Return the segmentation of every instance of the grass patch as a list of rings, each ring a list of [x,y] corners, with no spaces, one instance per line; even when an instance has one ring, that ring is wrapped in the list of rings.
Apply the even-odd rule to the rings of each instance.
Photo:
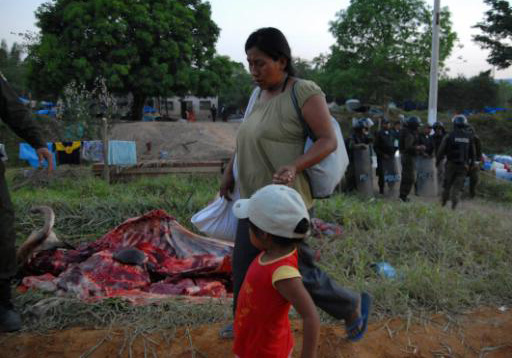
[[[512,304],[512,277],[509,264],[512,250],[509,239],[512,226],[510,205],[499,207],[493,202],[478,201],[457,211],[443,208],[437,203],[416,202],[405,204],[396,201],[380,199],[363,199],[353,196],[337,195],[329,199],[317,202],[317,216],[327,221],[341,223],[345,231],[343,237],[309,241],[314,248],[321,248],[322,256],[320,266],[342,285],[359,291],[366,290],[374,296],[376,315],[404,315],[412,312],[460,312],[468,308],[483,305],[499,305]],[[81,180],[55,179],[44,188],[36,189],[25,186],[13,193],[13,201],[16,207],[18,244],[34,229],[42,223],[28,214],[29,206],[44,204],[52,206],[56,213],[56,232],[63,238],[74,243],[95,240],[128,218],[142,214],[150,210],[160,208],[175,216],[184,226],[191,228],[190,217],[214,198],[219,186],[219,177],[179,176],[141,179],[127,183],[108,185],[99,179],[85,176]],[[43,314],[47,319],[30,319],[29,308],[46,296],[39,292],[17,296],[16,303],[25,313],[30,329],[48,329],[80,324],[107,325],[112,323],[139,322],[164,328],[174,325],[219,322],[230,316],[230,306],[223,304],[192,305],[179,301],[172,301],[158,306],[132,307],[119,300],[109,300],[94,305],[86,304],[71,299]],[[397,269],[397,279],[386,279],[373,272],[372,263],[387,261]],[[488,183],[484,181],[481,190],[486,193]]]

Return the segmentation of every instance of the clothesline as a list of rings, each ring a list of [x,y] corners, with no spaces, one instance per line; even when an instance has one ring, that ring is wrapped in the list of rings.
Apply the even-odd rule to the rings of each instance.
[[[54,154],[54,163],[57,165],[67,164],[74,165],[78,165],[84,162],[103,162],[103,142],[98,140],[91,141],[76,141],[47,143],[48,149]],[[108,145],[108,165],[128,166],[137,164],[136,143],[132,141],[109,140]],[[26,160],[30,166],[35,168],[39,167],[39,161],[35,149],[31,147],[28,143],[19,143],[19,159]],[[42,163],[45,168],[47,163]]]

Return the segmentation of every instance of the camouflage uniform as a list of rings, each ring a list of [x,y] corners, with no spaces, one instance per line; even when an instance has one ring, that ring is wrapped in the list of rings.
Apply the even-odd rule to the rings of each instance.
[[[442,195],[442,201],[443,207],[450,198],[452,202],[452,209],[455,209],[460,199],[462,189],[464,185],[464,181],[469,169],[474,164],[474,144],[472,136],[468,132],[462,128],[456,128],[449,135],[445,136],[440,146],[437,156],[437,163],[440,163],[442,159],[446,156],[445,177]]]
[[[0,325],[2,330],[14,330],[19,329],[19,318],[12,310],[12,305],[10,302],[10,279],[16,272],[15,241],[16,237],[14,229],[14,209],[9,194],[5,176],[5,168],[3,162],[0,160]],[[16,94],[9,85],[4,77],[0,72],[0,119],[5,123],[18,135],[24,139],[33,147],[37,149],[46,146],[45,142],[41,139],[40,134],[27,109],[19,100]]]
[[[480,160],[482,156],[481,145],[481,141],[478,135],[475,133],[473,128],[469,128],[468,132],[472,137],[474,144],[475,158],[475,162],[469,169],[468,175],[469,179],[469,193],[471,198],[474,198],[476,195],[476,188],[479,183],[479,176],[480,168],[478,164],[477,164]]]
[[[377,157],[377,171],[379,191],[382,194],[384,191],[385,181],[384,174],[384,170],[382,164],[383,159],[390,157],[394,157],[396,150],[394,145],[395,139],[393,133],[389,130],[381,129],[383,130],[378,131],[375,137],[374,147]]]
[[[400,187],[400,197],[403,201],[407,201],[407,198],[415,182],[416,178],[415,162],[417,154],[417,150],[416,148],[419,144],[419,139],[417,130],[412,130],[406,127],[401,130],[399,142],[400,151],[402,168],[402,173]]]

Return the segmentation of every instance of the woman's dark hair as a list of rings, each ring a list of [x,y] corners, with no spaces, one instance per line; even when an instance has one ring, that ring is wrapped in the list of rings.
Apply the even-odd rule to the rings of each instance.
[[[304,240],[300,238],[288,238],[270,234],[273,242],[278,245],[285,247],[289,246],[296,245]],[[294,232],[300,234],[306,234],[310,227],[309,219],[303,218],[297,225]],[[261,236],[266,232],[261,229],[250,221],[249,222],[250,228],[256,236]]]
[[[289,76],[295,76],[295,70],[292,64],[291,51],[287,39],[281,31],[272,27],[268,27],[266,28],[261,28],[253,32],[248,38],[245,44],[245,52],[254,47],[255,47],[276,61],[283,56],[287,61],[287,65],[285,69]]]

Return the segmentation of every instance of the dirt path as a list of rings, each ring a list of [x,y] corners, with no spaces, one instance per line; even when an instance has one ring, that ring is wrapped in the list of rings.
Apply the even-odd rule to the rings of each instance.
[[[194,161],[209,160],[221,160],[231,157],[235,147],[236,135],[240,123],[217,123],[199,122],[193,123],[171,122],[130,122],[115,125],[112,129],[110,139],[135,141],[137,148],[137,157],[139,162],[159,160],[159,159],[168,160]],[[146,143],[151,143],[151,151],[147,150]]]
[[[366,339],[356,344],[349,343],[343,338],[344,332],[341,327],[326,325],[322,327],[319,357],[332,358],[382,358],[429,357],[438,358],[445,357],[508,358],[512,357],[512,310],[502,312],[495,308],[484,308],[456,318],[438,315],[425,322],[408,324],[407,320],[393,319],[371,323]],[[219,358],[231,357],[231,341],[219,339],[217,334],[220,324],[198,326],[188,329],[171,330],[155,333],[134,334],[136,327],[107,330],[103,329],[75,328],[53,332],[43,335],[32,333],[0,334],[0,357],[11,358],[54,357],[66,358],[77,357],[130,357]],[[301,344],[301,330],[299,322],[294,322],[293,328],[296,339],[296,348],[293,357],[298,358]]]

